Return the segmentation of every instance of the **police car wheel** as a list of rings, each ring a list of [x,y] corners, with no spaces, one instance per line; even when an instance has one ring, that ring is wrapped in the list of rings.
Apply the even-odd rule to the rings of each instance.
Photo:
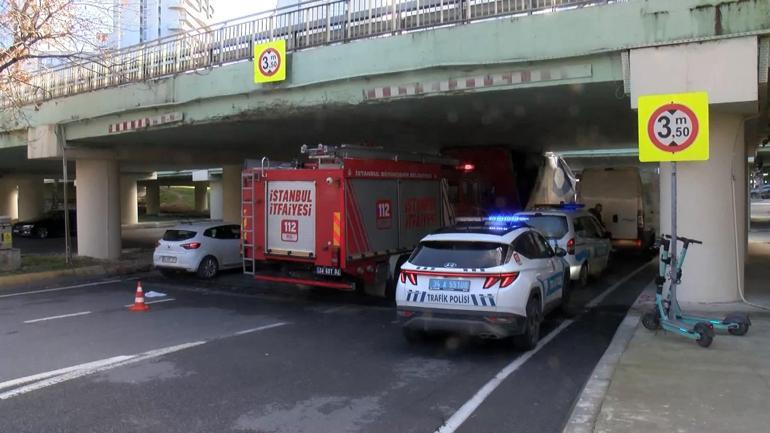
[[[524,326],[524,334],[514,337],[514,344],[519,348],[525,350],[530,350],[537,346],[540,336],[540,326],[542,319],[542,314],[540,306],[540,302],[538,298],[532,295],[527,303],[526,310],[527,315]]]
[[[584,263],[581,267],[578,280],[580,289],[581,288],[583,288],[587,287],[588,283],[589,272],[587,263]]]

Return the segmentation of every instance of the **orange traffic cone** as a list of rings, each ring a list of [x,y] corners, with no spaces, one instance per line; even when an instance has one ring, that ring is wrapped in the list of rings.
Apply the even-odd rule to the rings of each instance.
[[[129,311],[142,312],[146,312],[150,310],[150,308],[146,303],[145,305],[143,290],[141,285],[141,281],[137,281],[137,286],[135,294],[135,301],[133,305],[129,307]]]

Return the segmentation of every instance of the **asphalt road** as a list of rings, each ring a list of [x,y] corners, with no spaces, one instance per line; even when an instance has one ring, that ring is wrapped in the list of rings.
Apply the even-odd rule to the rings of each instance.
[[[410,346],[403,339],[392,307],[383,301],[345,293],[290,286],[260,286],[236,272],[208,283],[185,277],[171,282],[153,274],[141,276],[145,291],[159,291],[167,295],[153,298],[150,313],[130,313],[123,305],[131,303],[136,280],[128,278],[63,286],[17,288],[0,290],[0,432],[292,432],[433,432],[444,426],[444,432],[560,432],[581,389],[631,303],[652,278],[654,269],[636,258],[615,262],[612,272],[575,295],[573,317],[550,315],[545,325],[550,340],[536,351],[523,353],[513,349],[509,341],[489,341],[443,336]]]

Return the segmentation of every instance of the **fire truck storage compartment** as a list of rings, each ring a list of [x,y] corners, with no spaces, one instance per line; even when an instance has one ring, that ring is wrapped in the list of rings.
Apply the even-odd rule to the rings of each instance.
[[[393,263],[399,258],[409,254],[423,236],[443,226],[451,217],[444,183],[441,179],[441,165],[437,163],[367,158],[339,158],[333,163],[322,161],[300,165],[295,168],[246,168],[243,173],[242,212],[244,271],[261,280],[322,286],[350,290],[354,281],[362,282],[366,285],[382,285],[384,277],[394,278]],[[263,270],[265,264],[281,265],[281,272],[271,274]]]

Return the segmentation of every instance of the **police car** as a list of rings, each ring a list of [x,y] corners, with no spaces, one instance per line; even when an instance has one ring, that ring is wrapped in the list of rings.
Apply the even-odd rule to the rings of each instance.
[[[457,332],[484,337],[499,338],[514,336],[518,346],[526,349],[533,348],[539,340],[541,323],[545,313],[561,305],[567,305],[569,298],[569,267],[563,259],[567,252],[560,248],[553,249],[540,232],[528,226],[519,216],[494,216],[483,219],[464,219],[456,225],[427,236],[423,239],[408,260],[402,265],[396,292],[397,312],[407,340],[414,341],[424,332]]]
[[[603,273],[608,266],[612,246],[610,236],[598,220],[580,204],[566,204],[557,206],[541,205],[537,206],[532,211],[520,212],[515,215],[527,220],[527,224],[541,231],[553,246],[557,246],[567,251],[565,259],[569,263],[571,280],[576,281],[580,287],[585,287],[589,276],[597,277]]]

